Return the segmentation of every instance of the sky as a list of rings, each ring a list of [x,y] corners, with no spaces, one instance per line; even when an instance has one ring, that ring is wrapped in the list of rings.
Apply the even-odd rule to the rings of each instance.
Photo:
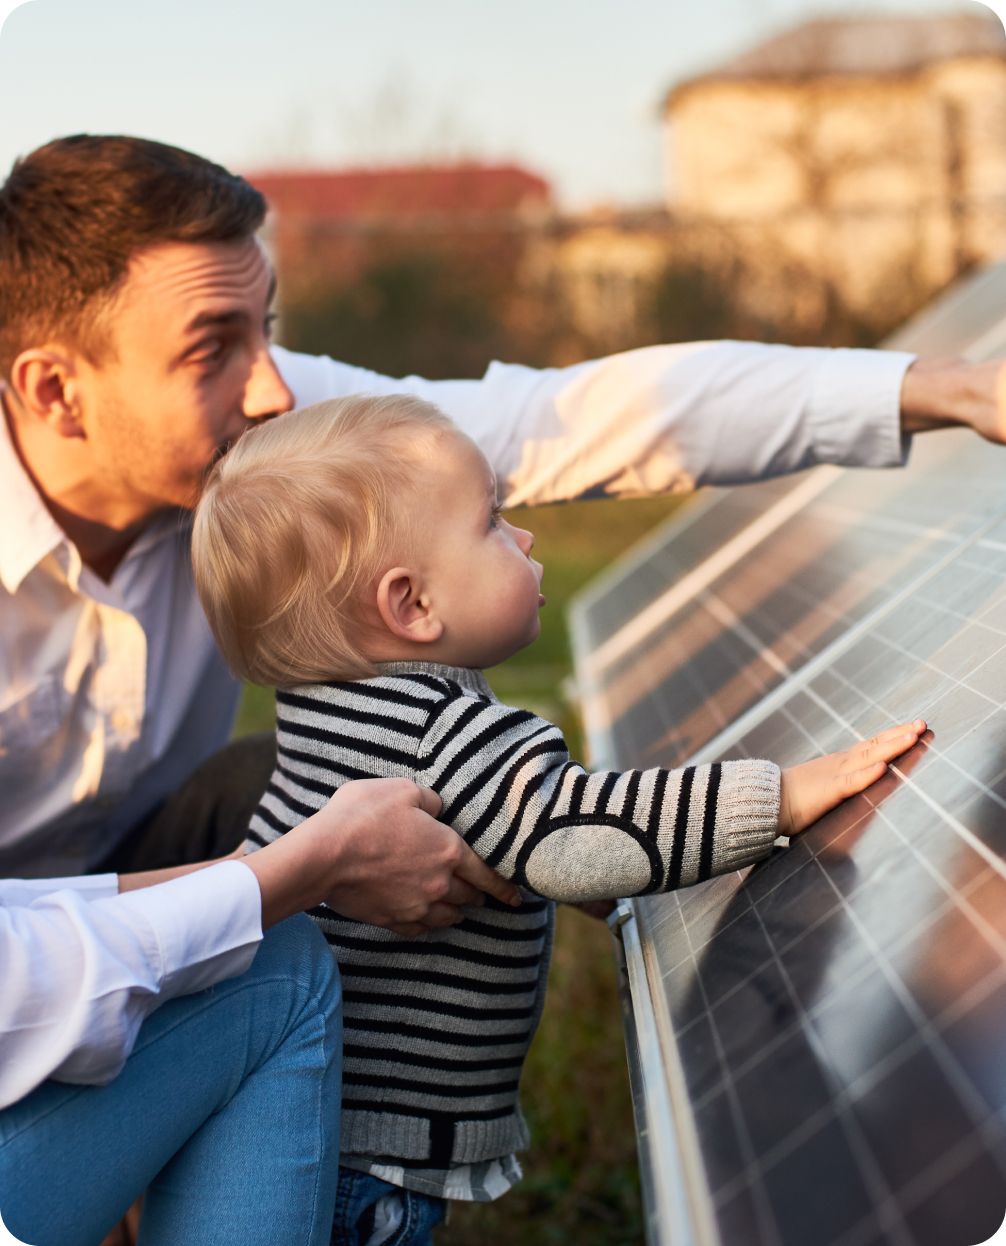
[[[190,148],[240,171],[267,167],[368,165],[422,159],[514,160],[549,178],[563,207],[657,203],[663,195],[659,105],[669,86],[816,15],[895,13],[913,15],[980,8],[971,0],[688,0],[363,0],[32,0],[10,12],[0,32],[0,169],[53,136],[84,131],[133,133]]]

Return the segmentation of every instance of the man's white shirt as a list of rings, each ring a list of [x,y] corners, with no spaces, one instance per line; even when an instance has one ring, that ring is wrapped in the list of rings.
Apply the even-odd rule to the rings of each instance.
[[[44,506],[2,426],[0,433],[0,876],[78,875],[102,860],[134,824],[165,798],[229,736],[240,690],[217,651],[194,589],[189,552],[190,522],[185,514],[161,518],[135,543],[107,585],[89,570]],[[497,472],[503,503],[532,505],[577,498],[681,492],[706,484],[737,484],[826,462],[872,467],[899,466],[907,453],[899,428],[900,389],[911,355],[719,342],[653,347],[563,369],[536,370],[494,362],[481,381],[395,380],[343,364],[273,348],[276,362],[298,405],[354,393],[411,392],[439,404],[480,446]]]
[[[115,874],[40,881],[0,880],[0,963],[4,967],[0,1002],[0,1109],[16,1102],[48,1077],[74,1084],[105,1084],[118,1073],[131,1051],[143,1020],[167,999],[201,990],[249,969],[261,939],[261,894],[255,874],[240,861],[227,861],[157,886],[119,895]]]

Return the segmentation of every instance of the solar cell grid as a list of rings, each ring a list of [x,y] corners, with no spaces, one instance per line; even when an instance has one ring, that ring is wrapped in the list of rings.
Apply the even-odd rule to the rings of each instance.
[[[908,472],[884,474],[820,469],[769,493],[763,485],[733,490],[715,499],[683,530],[670,524],[664,543],[651,543],[647,555],[606,580],[577,604],[572,618],[586,725],[595,765],[679,765],[766,694],[982,524],[1002,503],[1003,453],[954,433],[932,437]],[[746,534],[803,490],[804,502],[745,547]],[[740,541],[740,554],[719,571],[718,560]]]
[[[728,756],[770,756],[784,765],[849,745],[903,719],[923,715],[935,731],[882,782],[845,805],[755,871],[637,904],[663,981],[721,1230],[730,1243],[854,1246],[880,1240],[922,1246],[979,1242],[996,1228],[1006,1205],[1006,1067],[1001,1057],[1006,1024],[1006,867],[999,858],[1006,839],[1006,525],[965,551],[740,739]]]
[[[617,591],[595,593],[589,621],[592,647],[600,645],[656,598],[666,588],[749,524],[769,506],[796,487],[797,479],[789,477],[769,481],[740,490],[708,489],[688,498],[680,511],[663,524],[656,535],[645,542],[640,554],[620,563],[616,574]]]

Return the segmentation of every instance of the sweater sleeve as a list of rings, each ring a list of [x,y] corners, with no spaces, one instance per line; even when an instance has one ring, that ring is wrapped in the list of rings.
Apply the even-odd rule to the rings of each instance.
[[[480,698],[459,696],[445,702],[429,725],[419,749],[417,781],[435,789],[445,804],[440,818],[452,825],[478,854],[508,878],[544,896],[569,903],[676,889],[751,864],[769,854],[778,831],[779,768],[769,761],[733,761],[680,769],[590,773],[570,759],[560,730],[532,714]]]

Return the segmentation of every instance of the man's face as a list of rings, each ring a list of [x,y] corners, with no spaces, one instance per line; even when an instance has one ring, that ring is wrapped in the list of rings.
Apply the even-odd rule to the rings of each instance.
[[[223,244],[160,243],[135,255],[120,295],[109,314],[112,356],[98,367],[81,363],[78,390],[81,418],[95,475],[107,490],[149,512],[167,506],[192,507],[206,470],[218,453],[253,424],[289,409],[294,401],[267,352],[273,275],[256,239]]]

